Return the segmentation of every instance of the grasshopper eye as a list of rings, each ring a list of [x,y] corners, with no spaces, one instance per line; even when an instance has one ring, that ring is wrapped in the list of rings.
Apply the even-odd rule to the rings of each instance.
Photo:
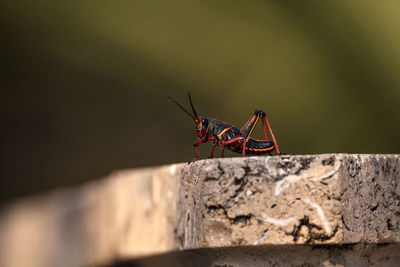
[[[203,125],[203,121],[201,120],[197,123],[196,128],[196,130],[200,131],[202,129]]]

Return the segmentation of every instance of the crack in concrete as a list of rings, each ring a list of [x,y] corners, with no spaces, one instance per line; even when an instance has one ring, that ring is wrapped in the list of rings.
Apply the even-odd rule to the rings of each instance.
[[[338,231],[339,227],[338,224],[334,229],[331,234],[325,234],[321,232],[322,228],[316,224],[310,223],[309,218],[308,216],[304,216],[303,218],[299,220],[299,224],[293,229],[292,233],[289,234],[293,236],[293,241],[296,242],[302,237],[306,239],[304,242],[305,244],[309,244],[315,241],[326,241],[330,239],[335,236]],[[307,229],[306,233],[303,228],[303,226],[307,227]]]
[[[208,206],[206,205],[205,207],[209,214],[213,212],[211,211],[220,211],[226,219],[230,221],[230,223],[234,225],[237,224],[241,223],[245,225],[247,225],[250,220],[254,217],[254,214],[250,213],[246,214],[241,214],[234,216],[233,217],[228,215],[228,213],[227,208],[222,205],[212,205]]]

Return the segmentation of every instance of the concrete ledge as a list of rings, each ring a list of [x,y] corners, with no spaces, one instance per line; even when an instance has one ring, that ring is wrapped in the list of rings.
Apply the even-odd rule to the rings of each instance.
[[[256,157],[201,160],[190,165],[180,164],[143,169],[118,171],[101,180],[87,184],[79,188],[63,190],[19,201],[4,208],[0,215],[0,266],[73,266],[108,265],[114,262],[163,253],[175,255],[182,249],[194,249],[189,253],[196,253],[208,248],[220,257],[211,257],[214,264],[226,265],[225,259],[231,259],[231,264],[237,263],[239,251],[262,251],[265,247],[291,251],[305,251],[311,249],[343,248],[347,243],[355,247],[350,254],[365,253],[365,246],[373,247],[370,257],[384,254],[387,261],[400,264],[399,258],[393,252],[400,249],[400,155],[369,155],[326,154],[319,155]],[[373,254],[379,249],[383,254]]]

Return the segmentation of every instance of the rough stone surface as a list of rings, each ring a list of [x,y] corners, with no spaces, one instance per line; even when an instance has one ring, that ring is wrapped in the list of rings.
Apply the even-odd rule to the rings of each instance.
[[[383,261],[400,265],[400,260],[394,251],[399,251],[400,235],[400,155],[369,155],[325,154],[321,155],[297,155],[215,159],[201,160],[189,165],[180,164],[142,169],[118,171],[105,178],[74,189],[67,189],[41,196],[24,199],[3,208],[0,214],[0,266],[81,266],[106,265],[116,261],[123,263],[124,259],[147,257],[134,263],[145,265],[153,260],[178,258],[185,262],[185,255],[199,255],[207,266],[210,262],[215,266],[241,266],[253,262],[259,265],[272,265],[280,261],[296,265],[306,261],[314,265],[351,265],[352,256],[357,258],[354,263],[359,264]],[[153,258],[148,258],[160,253],[167,253]],[[190,251],[176,252],[182,249]]]
[[[340,170],[339,177],[341,177],[341,188],[340,192],[342,205],[343,227],[344,236],[342,241],[347,243],[364,242],[381,243],[400,242],[400,162],[399,157],[393,156],[389,157],[380,155],[376,156],[354,155],[349,155],[343,158],[343,166]]]
[[[372,155],[319,155],[317,156],[295,156],[236,158],[224,160],[212,160],[200,161],[183,170],[182,175],[184,197],[183,208],[186,212],[186,221],[185,230],[180,232],[184,237],[183,248],[272,244],[337,244],[361,242],[384,243],[399,241],[400,189],[400,165],[398,156]]]

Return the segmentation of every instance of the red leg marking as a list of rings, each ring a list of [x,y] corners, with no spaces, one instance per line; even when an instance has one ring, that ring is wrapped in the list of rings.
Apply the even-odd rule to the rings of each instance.
[[[187,163],[189,164],[199,159],[199,155],[197,147],[202,144],[207,142],[209,140],[199,140],[199,141],[193,144],[193,148],[195,155],[195,159],[192,160]]]
[[[210,156],[211,159],[212,157],[213,159],[215,150],[216,146],[216,143],[214,143],[212,149]]]
[[[271,128],[268,120],[266,116],[264,116],[263,121],[265,120],[267,125],[273,141],[274,142],[277,153],[279,155],[281,154],[279,148],[278,143],[277,143]]]
[[[195,154],[195,158],[196,160],[199,159],[199,155],[197,147],[199,144],[195,145],[197,144],[194,144],[193,149]]]
[[[268,134],[267,136],[266,126],[265,119],[262,120],[263,127],[265,138],[268,142],[269,141]]]
[[[224,153],[225,149],[223,147],[221,153],[221,158],[224,158]]]
[[[244,138],[242,137],[236,137],[230,140],[226,141],[223,140],[219,141],[219,143],[221,146],[225,146],[235,142],[245,142]],[[243,155],[245,155],[245,145],[244,144],[242,153],[244,153]],[[223,152],[225,151],[222,151],[221,155],[223,156]]]
[[[223,146],[225,146],[229,144],[243,140],[243,137],[236,137],[227,141],[223,140],[220,140],[219,143]]]

